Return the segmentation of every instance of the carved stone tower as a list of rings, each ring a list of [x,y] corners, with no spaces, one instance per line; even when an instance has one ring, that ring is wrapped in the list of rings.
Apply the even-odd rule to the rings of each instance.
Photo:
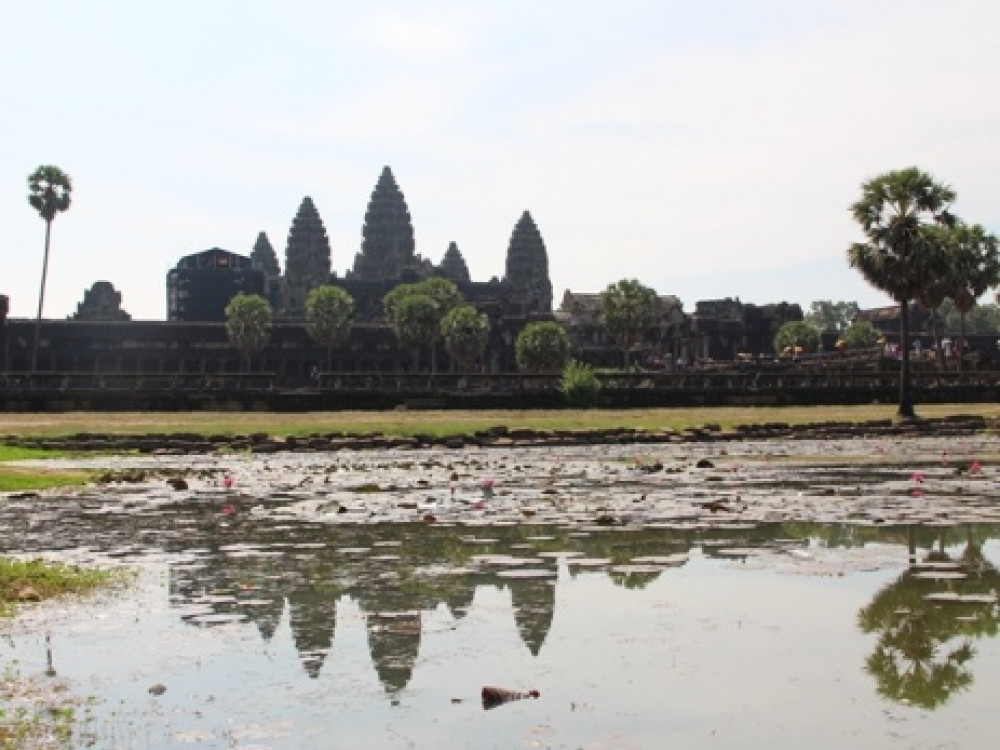
[[[264,277],[264,293],[273,308],[280,308],[281,280],[280,268],[276,254],[265,232],[261,231],[258,235],[250,255],[252,267],[262,273]]]
[[[455,242],[451,242],[438,268],[439,273],[444,277],[458,283],[467,282],[471,281],[469,270],[465,261]]]
[[[363,281],[400,280],[409,271],[419,275],[426,265],[415,253],[414,233],[410,215],[404,197],[395,180],[390,168],[385,166],[373,191],[365,215],[361,252],[356,255],[353,270],[349,277]]]
[[[549,277],[547,252],[541,235],[528,211],[525,211],[513,230],[507,254],[504,282],[507,287],[511,302],[520,313],[525,314],[536,312],[550,313],[552,309],[552,285]]]
[[[280,269],[277,256],[265,232],[261,231],[258,235],[250,255],[253,267],[254,268],[262,271],[268,280],[274,280],[280,276]]]
[[[288,318],[298,318],[303,317],[306,297],[312,289],[329,281],[331,270],[331,251],[325,227],[311,198],[306,195],[301,204],[290,228],[286,250],[284,283],[282,291],[282,316]]]

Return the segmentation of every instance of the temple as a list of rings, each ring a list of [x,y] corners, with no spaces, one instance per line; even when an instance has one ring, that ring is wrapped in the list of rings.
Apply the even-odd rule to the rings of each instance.
[[[598,366],[617,367],[622,356],[602,329],[598,316],[599,294],[564,292],[559,309],[554,311],[548,253],[541,230],[528,210],[522,211],[510,234],[502,278],[477,279],[454,240],[444,249],[439,264],[420,254],[407,201],[390,167],[384,167],[375,183],[363,218],[360,247],[342,276],[332,270],[336,256],[351,258],[349,249],[332,248],[320,211],[310,196],[303,197],[290,223],[282,266],[267,233],[260,231],[247,254],[214,247],[182,257],[166,275],[166,321],[132,321],[122,307],[122,296],[109,280],[96,282],[68,321],[44,320],[37,372],[187,374],[241,373],[245,364],[228,343],[224,326],[226,305],[238,293],[263,295],[275,311],[270,344],[257,358],[256,370],[272,373],[279,384],[305,383],[317,369],[344,372],[408,373],[415,358],[400,347],[382,312],[382,298],[397,285],[437,277],[453,281],[465,299],[490,319],[490,336],[479,373],[516,373],[514,345],[519,331],[532,321],[555,320],[570,334],[574,358]],[[731,359],[739,353],[770,351],[772,337],[783,322],[803,318],[799,306],[783,304],[759,307],[731,299],[698,302],[690,315],[676,296],[660,295],[658,319],[645,336],[638,361],[656,368],[675,363]],[[315,287],[328,284],[342,287],[355,300],[350,335],[327,365],[324,349],[310,340],[303,326],[307,296]],[[9,372],[30,371],[34,320],[3,320],[3,369]],[[444,356],[443,370],[455,369]]]

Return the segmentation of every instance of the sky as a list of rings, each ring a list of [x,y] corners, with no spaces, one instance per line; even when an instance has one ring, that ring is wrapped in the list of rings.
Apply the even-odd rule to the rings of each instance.
[[[185,255],[216,247],[248,255],[259,231],[266,231],[283,267],[288,228],[304,195],[312,196],[330,237],[333,270],[343,277],[359,250],[365,209],[383,166],[390,166],[410,208],[418,253],[438,264],[451,240],[457,243],[475,281],[503,276],[509,236],[523,211],[530,211],[546,243],[556,308],[565,291],[597,292],[626,277],[680,298],[689,313],[698,300],[732,297],[756,304],[847,300],[869,308],[891,303],[846,264],[846,249],[863,238],[849,211],[866,179],[915,165],[956,190],[955,214],[1000,233],[1000,45],[1000,4],[994,0],[509,0],[416,0],[348,2],[339,0],[48,0],[44,3],[0,0],[0,260],[0,293],[9,295],[12,317],[35,317],[41,273],[45,224],[27,202],[27,176],[41,164],[56,164],[73,179],[72,206],[54,221],[44,316],[69,317],[95,280],[112,281],[133,319],[166,319],[165,274]]]

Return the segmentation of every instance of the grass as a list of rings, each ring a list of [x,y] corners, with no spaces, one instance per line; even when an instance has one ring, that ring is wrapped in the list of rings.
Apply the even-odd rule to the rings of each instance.
[[[61,470],[32,468],[4,465],[4,462],[41,458],[50,458],[62,454],[47,450],[0,445],[0,492],[21,492],[34,491],[58,487],[82,485],[91,480],[93,472],[81,470]]]
[[[896,407],[887,403],[855,406],[659,408],[626,410],[587,410],[391,411],[284,413],[243,412],[126,413],[0,414],[0,433],[21,437],[62,437],[78,433],[128,434],[183,432],[187,433],[232,435],[263,432],[275,436],[297,436],[335,432],[366,433],[378,432],[394,436],[425,434],[437,436],[467,433],[500,425],[513,429],[577,430],[622,427],[641,429],[683,429],[712,423],[727,429],[736,425],[773,422],[796,424],[836,421],[857,422],[895,417]],[[1000,404],[934,404],[918,406],[918,413],[923,417],[967,414],[1000,417]]]
[[[112,574],[108,571],[34,560],[26,561],[0,557],[0,613],[10,614],[15,604],[20,601],[44,599],[65,594],[86,592],[107,584],[112,580]]]

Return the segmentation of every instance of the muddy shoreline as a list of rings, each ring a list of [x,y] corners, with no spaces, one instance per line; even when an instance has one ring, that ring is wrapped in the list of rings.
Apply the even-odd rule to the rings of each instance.
[[[305,436],[276,436],[261,432],[243,435],[206,435],[182,432],[123,435],[104,433],[80,433],[59,437],[43,438],[8,435],[0,439],[4,445],[76,452],[132,452],[157,455],[177,455],[240,452],[267,454],[283,452],[327,452],[343,450],[360,450],[486,447],[509,448],[630,444],[672,444],[772,440],[828,440],[856,438],[941,437],[971,436],[1000,429],[1000,421],[972,414],[905,421],[884,419],[861,422],[823,422],[804,424],[777,422],[748,424],[726,429],[711,423],[682,430],[644,430],[629,428],[578,430],[556,430],[512,429],[502,425],[469,433],[440,436],[427,435],[391,436],[380,433],[317,433]]]

